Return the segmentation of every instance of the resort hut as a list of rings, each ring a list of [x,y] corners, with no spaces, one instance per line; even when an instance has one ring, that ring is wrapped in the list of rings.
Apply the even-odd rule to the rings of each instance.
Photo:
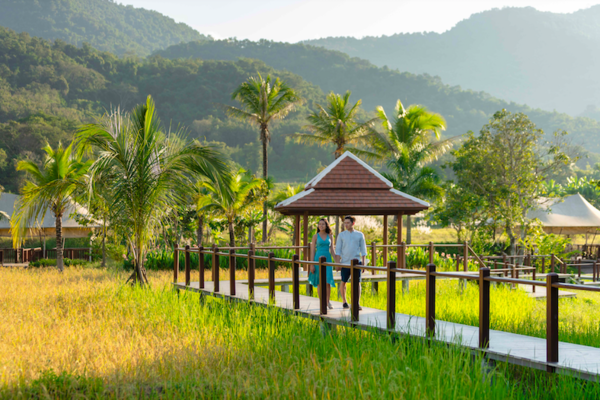
[[[62,221],[62,234],[63,238],[83,238],[88,236],[92,229],[101,227],[100,223],[94,223],[89,226],[83,226],[69,216],[75,211],[82,215],[87,215],[87,210],[82,207],[73,207],[68,208],[64,215]],[[43,238],[56,236],[55,221],[55,216],[48,210],[41,220],[35,221],[31,221],[31,225],[28,229],[27,234],[27,238]],[[8,193],[3,193],[0,197],[0,210],[11,216],[13,212],[15,203],[20,196]],[[10,226],[10,221],[0,221],[0,237],[11,237]]]
[[[295,217],[295,235],[294,242],[296,246],[300,246],[300,219],[303,218],[303,246],[308,246],[308,216],[316,216],[375,215],[382,215],[384,220],[383,227],[383,245],[388,245],[388,216],[397,216],[398,232],[398,243],[402,242],[402,216],[416,214],[429,208],[429,203],[394,189],[392,183],[366,163],[350,152],[346,152],[306,184],[304,191],[277,204],[274,209],[283,214]],[[384,265],[387,261],[387,248],[383,247],[383,254]],[[304,260],[308,259],[310,253],[305,249]]]
[[[567,235],[596,233],[600,227],[600,211],[590,204],[580,193],[563,198],[547,198],[540,201],[539,207],[533,210],[528,213],[528,218],[540,220],[546,233],[564,234]]]

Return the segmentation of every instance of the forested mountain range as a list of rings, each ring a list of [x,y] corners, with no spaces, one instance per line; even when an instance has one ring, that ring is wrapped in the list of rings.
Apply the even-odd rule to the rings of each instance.
[[[585,145],[591,151],[600,152],[600,123],[590,118],[575,118],[563,113],[545,111],[512,102],[500,100],[484,92],[476,92],[444,84],[440,78],[425,74],[418,75],[384,67],[378,67],[365,60],[351,57],[344,53],[308,45],[258,41],[217,40],[208,42],[198,41],[174,45],[155,54],[172,59],[191,58],[218,60],[235,60],[241,57],[261,60],[277,69],[290,71],[317,85],[325,92],[333,91],[339,93],[351,90],[354,96],[363,100],[364,108],[371,111],[380,104],[391,114],[397,99],[401,99],[404,104],[422,104],[444,116],[448,123],[447,137],[462,135],[470,130],[477,131],[487,122],[493,113],[503,108],[516,112],[520,111],[525,113],[548,134],[560,129],[570,132],[573,143]]]
[[[305,42],[366,59],[379,66],[385,66],[418,74],[425,73],[441,77],[443,82],[469,89],[486,91],[496,97],[536,107],[579,115],[589,106],[600,107],[600,77],[597,70],[600,63],[600,5],[568,14],[559,14],[538,11],[532,8],[512,8],[496,9],[475,14],[442,34],[432,33],[397,34],[392,36],[356,38],[346,37],[332,37]]]
[[[182,23],[177,23],[172,19],[157,12],[119,4],[112,0],[0,0],[0,25],[21,32],[26,32],[33,36],[51,40],[60,39],[68,43],[81,47],[85,42],[98,49],[121,55],[130,52],[141,56],[145,56],[156,50],[184,41],[211,39]]]
[[[15,162],[26,157],[41,161],[41,148],[47,139],[54,146],[60,139],[64,143],[70,141],[79,124],[92,120],[116,105],[128,111],[151,94],[155,100],[160,118],[175,130],[180,124],[185,126],[190,137],[217,143],[231,159],[254,171],[258,170],[260,159],[257,128],[225,118],[222,104],[234,104],[230,95],[240,83],[256,73],[277,75],[298,91],[307,102],[284,121],[273,126],[272,153],[269,160],[276,179],[305,179],[315,173],[320,166],[330,161],[328,151],[291,143],[285,136],[302,130],[309,109],[314,107],[314,102],[324,102],[324,95],[320,88],[289,72],[275,70],[259,60],[217,61],[192,59],[170,60],[157,56],[141,59],[134,57],[119,57],[107,52],[101,52],[88,46],[79,48],[61,41],[51,42],[0,27],[0,185],[13,192],[18,189],[21,175],[15,172]]]

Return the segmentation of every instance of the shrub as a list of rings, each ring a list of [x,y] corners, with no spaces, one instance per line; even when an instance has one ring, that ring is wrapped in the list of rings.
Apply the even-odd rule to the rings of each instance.
[[[29,263],[29,267],[39,268],[48,267],[55,267],[57,263],[55,259],[40,259],[40,260]],[[78,260],[64,259],[64,263],[65,267],[76,266],[80,266],[87,267],[93,264],[89,261],[83,260]]]

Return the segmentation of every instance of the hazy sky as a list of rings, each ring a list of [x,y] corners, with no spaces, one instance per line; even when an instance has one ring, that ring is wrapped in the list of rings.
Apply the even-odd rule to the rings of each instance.
[[[570,13],[596,4],[600,4],[600,0],[594,1],[567,0],[569,1],[543,0],[499,1],[493,0],[311,0],[117,0],[117,2],[158,11],[169,16],[178,22],[184,22],[202,33],[210,34],[219,39],[232,37],[255,40],[263,38],[278,41],[295,42],[305,39],[312,39],[330,36],[351,36],[356,37],[389,35],[402,32],[417,32],[428,31],[443,32],[453,27],[457,22],[481,11],[509,6],[518,7],[531,6],[539,10],[560,13]]]

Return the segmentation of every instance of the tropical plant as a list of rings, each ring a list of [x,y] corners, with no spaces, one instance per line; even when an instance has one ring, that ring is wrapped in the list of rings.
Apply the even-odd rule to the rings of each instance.
[[[185,205],[185,197],[198,179],[206,179],[215,183],[215,187],[226,188],[227,174],[227,167],[219,153],[209,146],[204,146],[197,142],[187,143],[178,132],[164,132],[156,115],[155,104],[149,95],[146,102],[137,106],[131,113],[124,113],[119,110],[106,115],[96,123],[82,126],[75,138],[80,142],[80,152],[97,150],[97,157],[90,169],[91,182],[95,175],[103,173],[117,177],[109,183],[108,188],[110,209],[115,217],[113,221],[123,230],[128,232],[129,245],[134,255],[135,265],[134,271],[128,280],[143,285],[148,282],[143,263],[148,243],[152,237],[156,235],[170,208]]]
[[[349,145],[366,145],[369,141],[372,135],[372,127],[377,118],[373,118],[361,123],[358,120],[358,114],[363,100],[358,100],[353,106],[349,100],[351,92],[347,91],[343,96],[332,92],[327,97],[327,104],[324,106],[317,104],[318,111],[312,112],[308,117],[309,124],[303,127],[313,133],[298,133],[293,136],[298,143],[315,144],[322,146],[333,144],[335,147],[334,153],[335,159],[339,158],[345,151],[351,151],[358,154],[364,152]]]
[[[62,271],[64,266],[63,255],[62,230],[62,219],[69,206],[74,204],[72,196],[76,190],[84,187],[83,181],[92,161],[82,162],[80,157],[74,154],[72,144],[65,148],[59,143],[55,151],[48,143],[43,149],[47,155],[41,168],[31,160],[22,160],[17,165],[17,171],[26,171],[28,178],[15,205],[11,222],[11,229],[14,247],[18,247],[26,236],[33,222],[42,218],[50,210],[54,214],[55,220],[57,265],[58,269]]]
[[[251,77],[237,88],[232,94],[232,98],[240,102],[241,108],[228,106],[226,110],[230,116],[258,125],[260,130],[260,140],[262,144],[263,166],[263,179],[268,179],[268,144],[271,137],[270,126],[273,121],[280,120],[286,117],[302,100],[295,90],[288,86],[278,78],[273,80],[269,75],[264,79],[259,73],[257,77]],[[267,225],[267,206],[266,201],[263,205],[263,233],[262,242],[266,241]]]
[[[374,150],[375,158],[381,160],[387,160],[386,165],[391,172],[384,175],[393,183],[396,189],[417,197],[422,196],[432,200],[439,198],[443,192],[438,175],[432,168],[424,166],[451,148],[454,138],[440,141],[441,133],[446,127],[446,122],[441,115],[429,111],[426,107],[419,105],[411,105],[406,110],[399,99],[395,108],[394,116],[390,120],[381,106],[377,107],[377,113],[383,128],[383,133],[376,134],[371,144]],[[411,243],[411,216],[407,214],[407,243]],[[432,134],[436,140],[432,142]]]
[[[229,233],[229,243],[231,247],[235,247],[235,237],[234,222],[243,212],[259,203],[258,198],[253,196],[253,191],[261,186],[264,181],[253,177],[247,177],[245,169],[240,169],[234,173],[228,183],[226,191],[219,187],[209,182],[204,182],[203,185],[211,195],[205,201],[202,209],[206,211],[211,211],[227,219]]]

